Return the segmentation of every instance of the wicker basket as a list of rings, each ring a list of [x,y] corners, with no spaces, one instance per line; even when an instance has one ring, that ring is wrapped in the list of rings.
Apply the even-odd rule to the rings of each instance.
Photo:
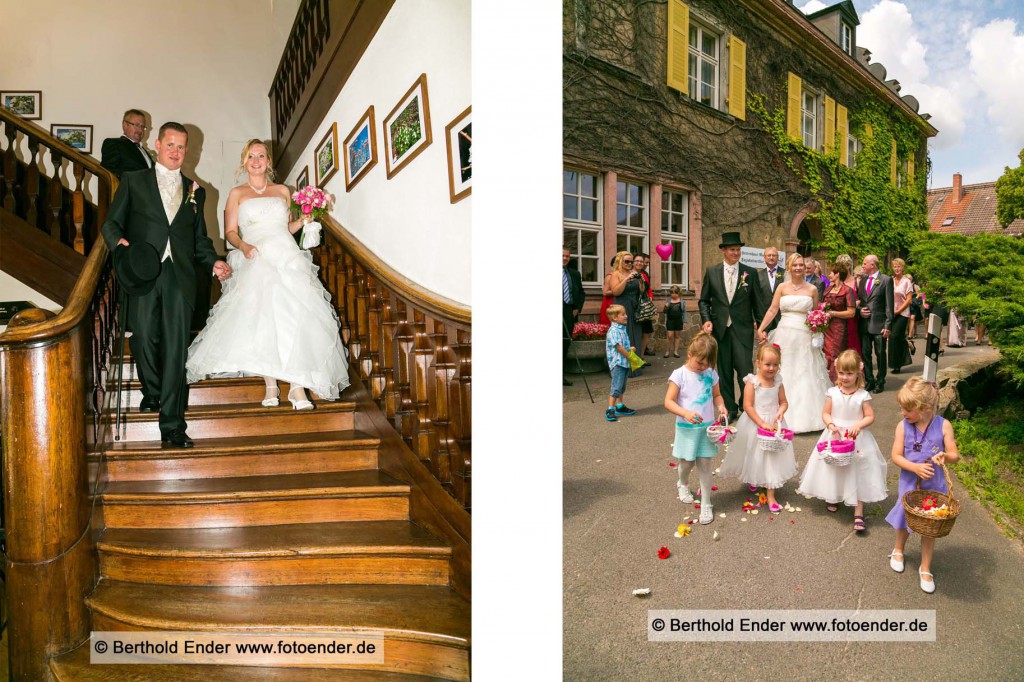
[[[723,444],[727,445],[731,443],[735,437],[736,427],[729,427],[727,416],[717,420],[707,428],[706,433],[709,440],[715,444]]]
[[[951,480],[945,464],[941,465],[947,484],[948,494],[920,488],[921,481],[918,477],[916,488],[904,494],[902,498],[902,503],[908,526],[910,530],[923,536],[935,538],[943,537],[949,534],[960,512],[960,503],[953,498]],[[914,507],[920,507],[924,499],[930,496],[935,498],[939,506],[946,505],[950,514],[945,518],[937,518],[914,511]]]
[[[768,452],[776,452],[785,450],[787,446],[791,445],[794,435],[794,431],[781,428],[781,421],[779,421],[775,430],[764,429],[760,427],[757,428],[757,436],[760,448]]]
[[[849,465],[853,458],[856,444],[854,440],[832,440],[831,438],[823,442],[818,443],[816,447],[822,459],[828,464],[834,466],[841,467]]]

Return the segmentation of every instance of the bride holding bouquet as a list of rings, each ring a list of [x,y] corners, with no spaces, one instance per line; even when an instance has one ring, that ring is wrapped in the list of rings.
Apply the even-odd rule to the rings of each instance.
[[[186,367],[189,384],[209,377],[262,376],[266,383],[265,407],[279,405],[279,379],[292,385],[287,397],[294,410],[314,409],[305,389],[325,399],[335,400],[349,383],[347,355],[339,334],[339,320],[330,302],[330,297],[317,278],[318,271],[308,250],[300,249],[293,235],[326,210],[329,198],[321,194],[315,201],[324,205],[306,207],[310,188],[302,188],[298,219],[289,222],[292,198],[286,185],[274,184],[271,152],[262,141],[253,139],[246,143],[241,155],[240,169],[247,177],[247,182],[232,189],[227,198],[225,213],[225,238],[235,249],[226,256],[235,276],[224,282],[222,296],[210,313],[207,324],[189,347]],[[304,247],[319,244],[319,231],[313,245],[312,234],[304,235]]]

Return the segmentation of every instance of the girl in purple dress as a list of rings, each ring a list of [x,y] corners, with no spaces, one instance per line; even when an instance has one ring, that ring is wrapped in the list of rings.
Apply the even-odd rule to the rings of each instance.
[[[919,479],[922,488],[947,493],[947,484],[940,465],[958,460],[959,456],[952,426],[948,421],[935,414],[939,397],[936,385],[914,376],[899,390],[897,397],[904,419],[897,427],[892,452],[892,462],[903,470],[900,475],[896,504],[885,520],[896,529],[895,548],[889,555],[891,569],[901,573],[904,569],[904,548],[910,534],[902,504],[902,495],[915,488]],[[935,592],[935,583],[930,568],[935,538],[921,537],[920,588],[927,593]]]

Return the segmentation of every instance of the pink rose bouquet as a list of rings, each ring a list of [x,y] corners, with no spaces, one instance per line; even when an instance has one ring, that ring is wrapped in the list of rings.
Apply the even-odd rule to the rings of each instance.
[[[308,249],[318,246],[320,242],[321,224],[317,221],[333,207],[333,197],[329,194],[311,185],[292,193],[293,208],[297,209],[299,215],[311,216],[312,221],[306,224],[303,229],[301,243],[302,248]]]

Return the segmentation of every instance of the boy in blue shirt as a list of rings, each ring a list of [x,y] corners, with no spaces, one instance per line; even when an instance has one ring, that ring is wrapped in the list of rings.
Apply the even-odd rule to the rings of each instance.
[[[628,358],[631,351],[635,351],[635,347],[631,346],[626,326],[628,320],[625,308],[620,305],[610,305],[606,311],[611,323],[606,336],[606,357],[611,371],[611,386],[609,399],[605,417],[607,421],[614,422],[618,420],[617,415],[629,416],[634,414],[635,410],[628,408],[623,401],[627,379],[627,374],[630,369]]]

